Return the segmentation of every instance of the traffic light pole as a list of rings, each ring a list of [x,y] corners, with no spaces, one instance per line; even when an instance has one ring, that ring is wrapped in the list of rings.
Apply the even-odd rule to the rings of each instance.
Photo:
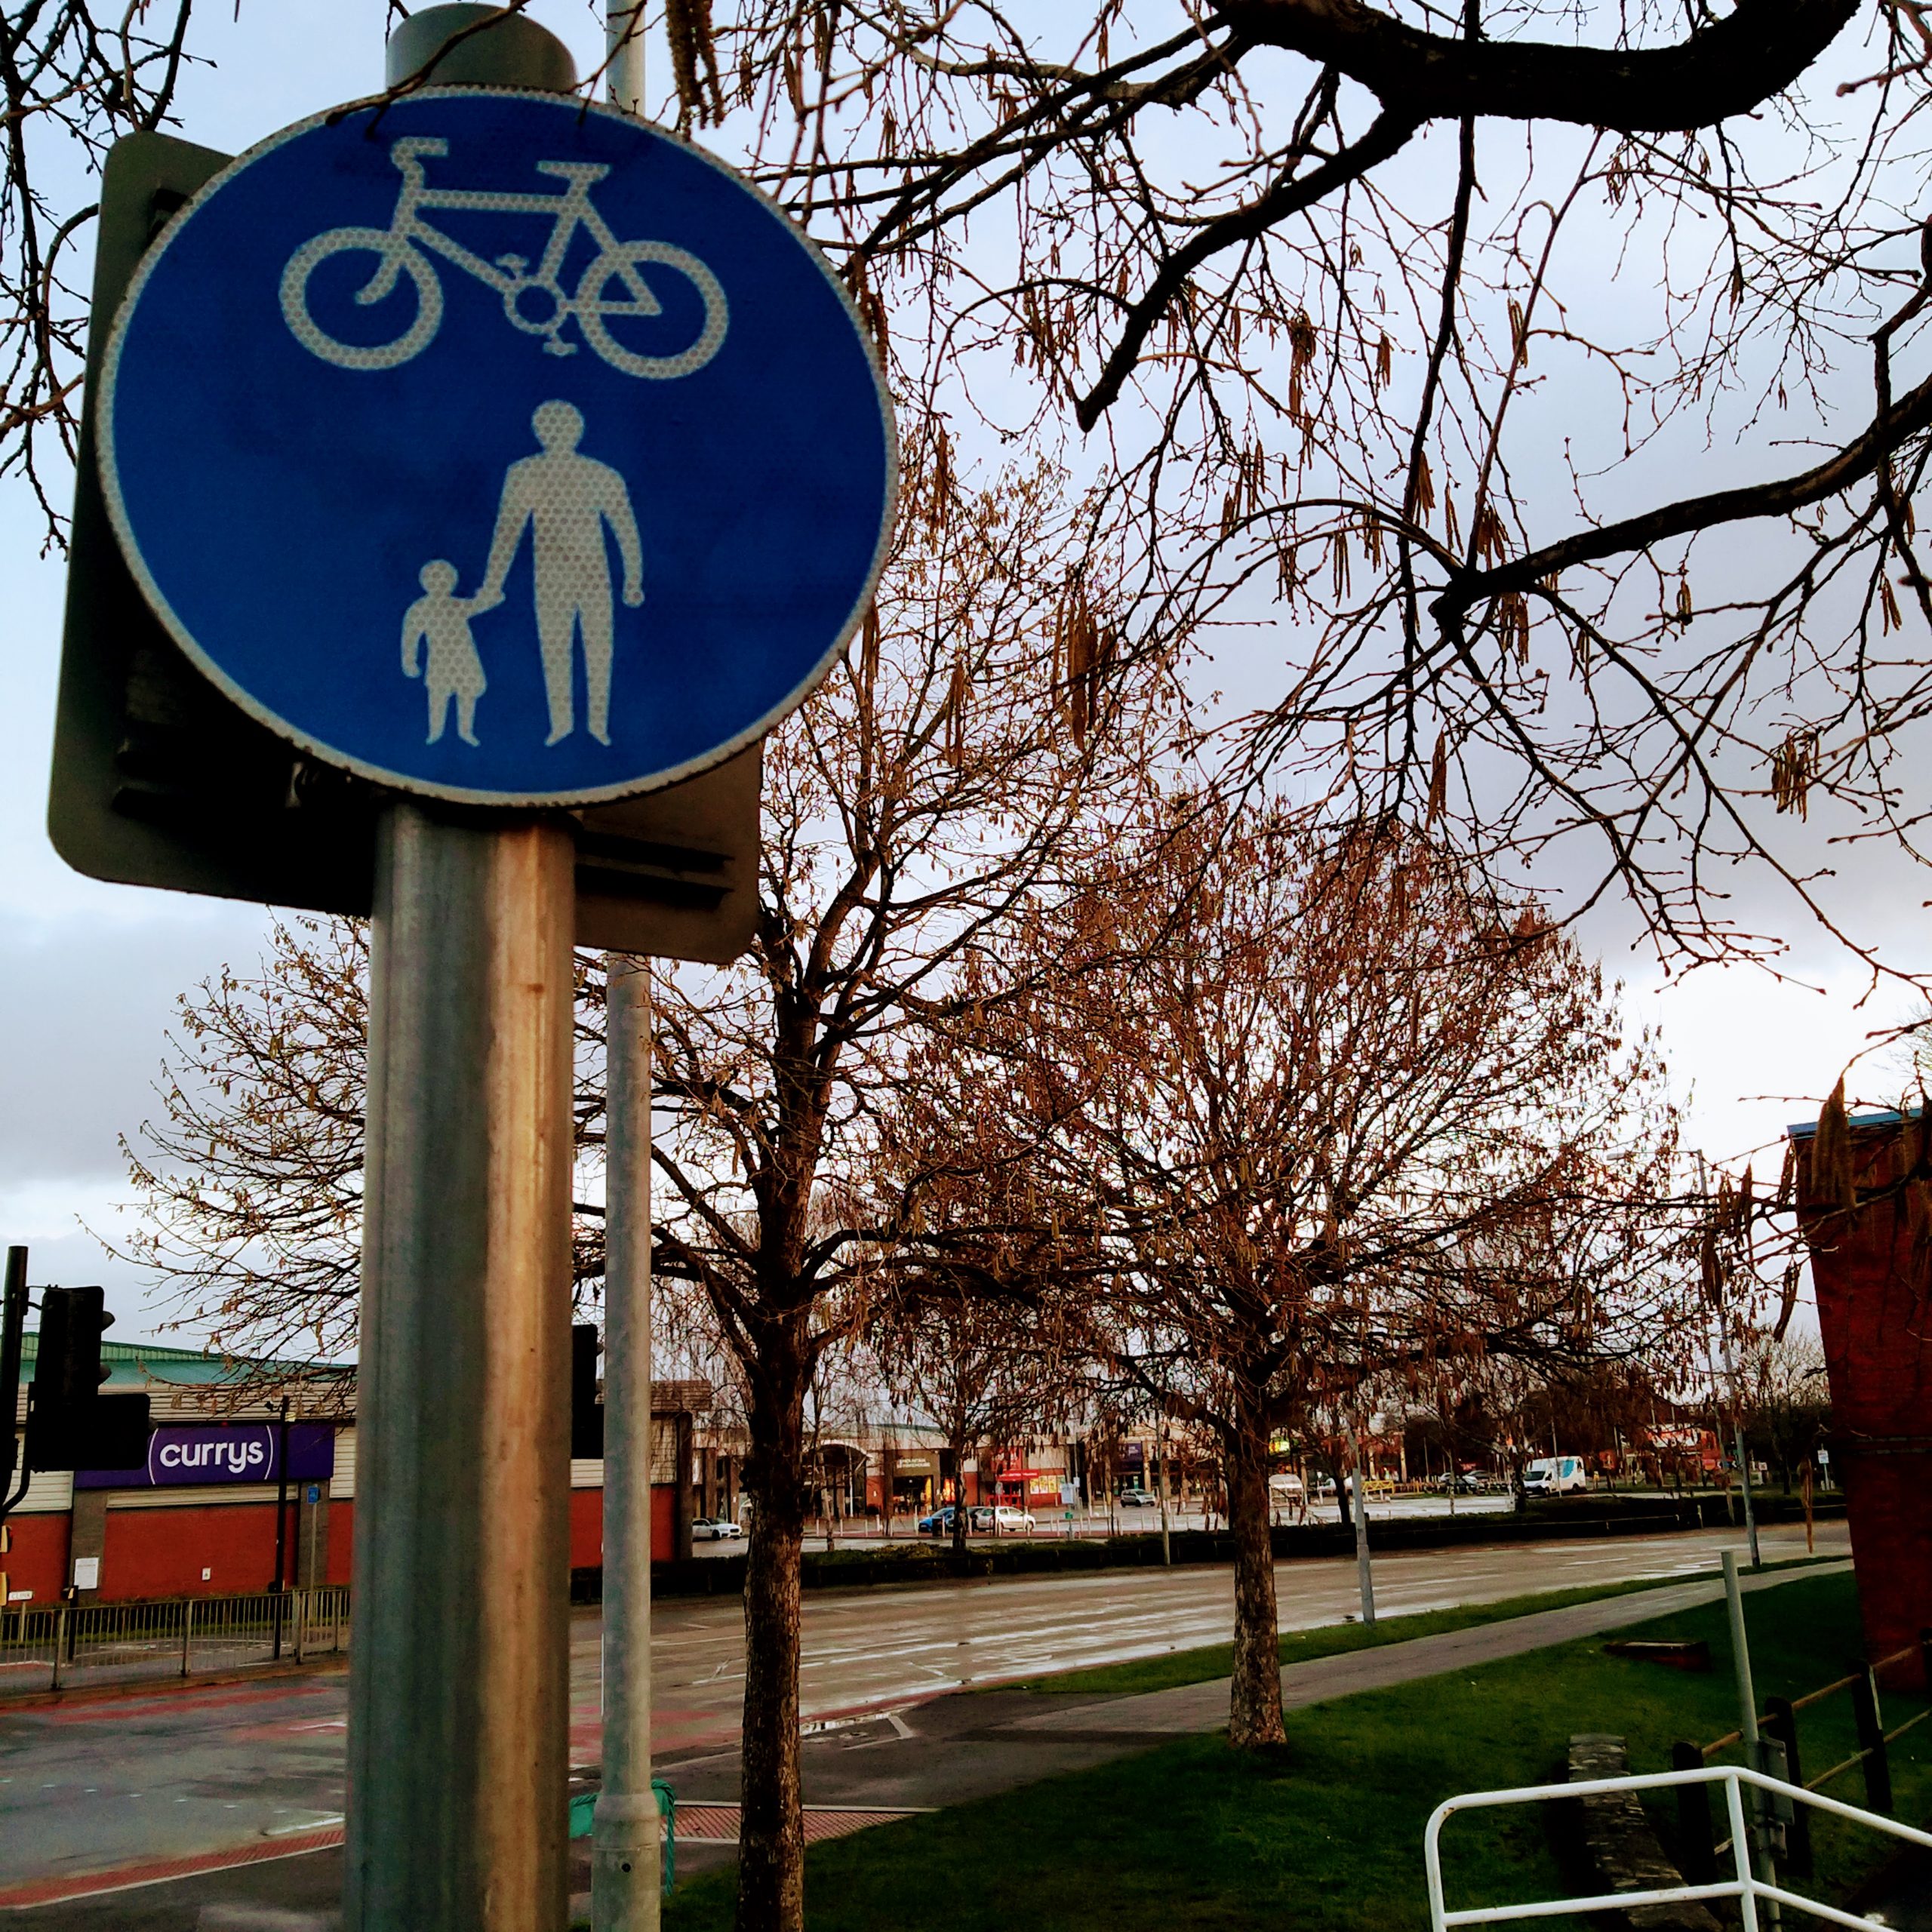
[[[28,1250],[23,1245],[8,1248],[3,1300],[0,1300],[0,1403],[5,1407],[5,1433],[0,1438],[0,1524],[24,1497],[31,1467],[20,1447],[19,1402],[25,1320],[29,1298],[26,1277]],[[12,1488],[17,1468],[20,1478],[17,1491]]]

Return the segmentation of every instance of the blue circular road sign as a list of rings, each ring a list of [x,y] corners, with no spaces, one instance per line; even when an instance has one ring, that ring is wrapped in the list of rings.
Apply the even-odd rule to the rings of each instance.
[[[110,340],[96,414],[103,481],[122,547],[150,602],[184,651],[239,705],[318,757],[412,792],[482,804],[568,805],[651,789],[721,761],[768,730],[813,689],[860,622],[884,558],[897,479],[891,410],[863,326],[826,264],[777,207],[720,163],[640,121],[566,96],[451,88],[288,128],[230,165],[171,224],[132,286]]]

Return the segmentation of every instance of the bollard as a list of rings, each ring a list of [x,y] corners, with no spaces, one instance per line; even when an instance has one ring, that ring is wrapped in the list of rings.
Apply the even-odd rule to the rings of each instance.
[[[1715,1881],[1716,1864],[1709,1785],[1687,1784],[1677,1788],[1678,1837],[1677,1853],[1682,1876],[1690,1884],[1704,1884]],[[1703,1752],[1697,1744],[1681,1740],[1672,1746],[1672,1770],[1700,1770],[1703,1765]]]
[[[1869,1664],[1858,1660],[1849,1665],[1847,1674],[1854,1678],[1850,1690],[1865,1778],[1867,1809],[1884,1817],[1893,1814],[1893,1796],[1888,1760],[1875,1679]]]
[[[1801,1789],[1804,1782],[1798,1745],[1795,1714],[1789,1700],[1774,1696],[1767,1700],[1767,1721],[1764,1734],[1782,1750],[1784,1764],[1774,1772]],[[1786,1868],[1794,1876],[1808,1878],[1813,1875],[1813,1860],[1809,1828],[1810,1807],[1801,1803],[1789,1802],[1788,1817],[1784,1817]]]
[[[192,1632],[195,1606],[194,1600],[191,1598],[184,1601],[180,1652],[180,1675],[184,1678],[189,1675]]]

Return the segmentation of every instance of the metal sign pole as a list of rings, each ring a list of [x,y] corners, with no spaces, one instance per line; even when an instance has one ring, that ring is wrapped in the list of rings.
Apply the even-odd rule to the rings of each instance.
[[[592,1814],[592,1932],[657,1932],[660,1915],[661,1830],[651,1777],[651,1023],[649,968],[643,959],[607,955],[607,1085],[601,1787]]]
[[[386,806],[378,825],[371,1011],[358,1502],[346,1829],[346,1924],[350,1932],[552,1932],[568,1919],[568,1397],[574,840],[564,820],[528,817],[479,823],[402,801]],[[419,11],[389,42],[390,83],[418,72],[445,42],[468,30],[445,78],[550,88],[571,72],[561,45],[525,20],[478,31],[493,8],[454,5]]]
[[[348,1799],[346,1926],[354,1932],[554,1932],[567,1918],[568,1456],[573,841],[562,824],[537,820],[504,829],[451,824],[415,804],[392,804],[380,823],[374,938]]]

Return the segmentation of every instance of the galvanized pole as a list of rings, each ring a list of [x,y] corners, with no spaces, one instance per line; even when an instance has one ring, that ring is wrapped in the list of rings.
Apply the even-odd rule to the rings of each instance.
[[[607,955],[605,1403],[601,1788],[592,1813],[592,1924],[595,1932],[656,1932],[660,1917],[661,1831],[651,1781],[651,1022],[649,970],[644,960]]]
[[[644,960],[607,954],[607,1093],[601,1783],[592,1816],[592,1922],[595,1932],[656,1932],[660,1920],[662,1843],[660,1816],[651,1786],[651,1026],[649,968]],[[610,0],[607,17],[607,94],[613,106],[640,114],[644,81],[642,0]]]
[[[1743,1392],[1739,1366],[1727,1327],[1721,1280],[1716,1313],[1721,1364],[1730,1383],[1734,1410],[1733,1444],[1738,1468],[1751,1567],[1754,1571],[1761,1568],[1761,1557],[1744,1433],[1742,1428]],[[1707,1170],[1704,1157],[1700,1151],[1696,1156],[1700,1192],[1708,1194]]]
[[[359,1436],[345,1877],[346,1932],[557,1932],[567,1919],[568,1372],[574,844],[567,821],[549,817],[461,815],[397,801],[379,819],[373,926]],[[469,4],[421,9],[389,40],[386,78],[569,90],[576,77],[568,48],[526,17]]]
[[[1376,1621],[1371,1557],[1368,1538],[1366,1479],[1362,1434],[1358,1423],[1355,1432],[1355,1536],[1361,1617],[1363,1624],[1372,1626]]]
[[[414,804],[394,803],[379,823],[372,987],[346,1894],[348,1932],[558,1932],[567,1914],[568,1451],[574,841],[562,823],[457,824]]]
[[[1755,1770],[1766,1770],[1765,1755],[1762,1749],[1736,1552],[1726,1549],[1721,1555],[1740,1714],[1740,1730],[1749,1764]],[[1775,1883],[1777,1876],[1764,1794],[1753,1791],[1752,1802],[1753,1848],[1761,1875],[1766,1883]],[[1775,1926],[1780,1921],[1776,1901],[1769,1903],[1767,1922]]]

